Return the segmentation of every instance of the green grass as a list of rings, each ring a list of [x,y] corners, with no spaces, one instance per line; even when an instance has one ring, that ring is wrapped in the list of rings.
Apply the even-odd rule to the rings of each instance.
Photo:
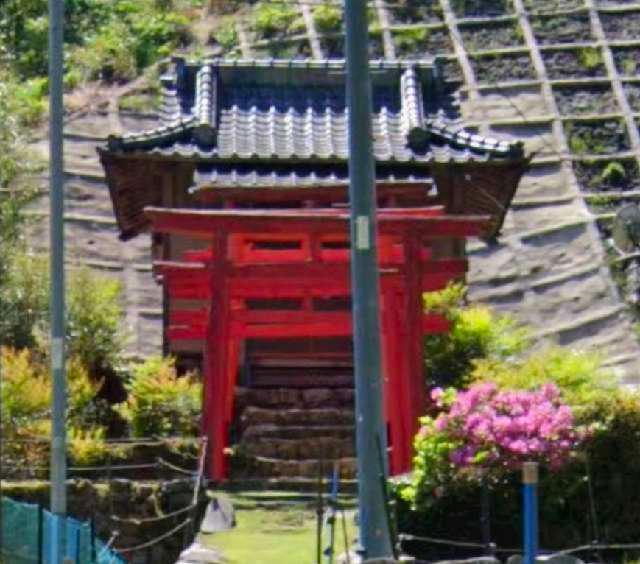
[[[312,564],[316,562],[316,519],[314,509],[307,507],[303,508],[299,507],[293,508],[278,508],[243,510],[238,510],[236,514],[237,526],[233,530],[200,536],[201,543],[221,550],[228,564],[243,564],[247,562],[254,564]],[[338,514],[335,526],[335,549],[337,555],[345,551],[345,546],[341,515]],[[356,536],[356,528],[354,524],[353,512],[346,514],[347,534],[350,544]],[[329,532],[326,525],[323,529],[323,549],[328,546]]]

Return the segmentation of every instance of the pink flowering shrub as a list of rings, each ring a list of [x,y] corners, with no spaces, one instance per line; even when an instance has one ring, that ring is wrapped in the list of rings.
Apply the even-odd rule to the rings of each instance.
[[[501,390],[493,382],[482,382],[462,391],[434,389],[431,397],[441,410],[439,414],[421,418],[422,425],[415,442],[414,480],[404,496],[410,498],[422,493],[437,495],[441,488],[453,480],[461,478],[476,480],[497,479],[509,472],[520,469],[523,461],[537,461],[552,470],[557,470],[569,461],[584,436],[584,432],[575,425],[571,408],[562,402],[558,388],[553,383],[548,383],[533,391]]]

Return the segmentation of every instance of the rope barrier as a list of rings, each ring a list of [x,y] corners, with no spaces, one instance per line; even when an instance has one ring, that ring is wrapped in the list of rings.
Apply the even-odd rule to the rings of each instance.
[[[409,541],[413,541],[436,544],[455,546],[469,548],[480,548],[485,549],[487,545],[479,543],[460,541],[456,541],[445,539],[441,539],[430,537],[425,537],[401,533],[397,536],[400,542]]]
[[[140,469],[157,468],[159,463],[155,462],[156,463],[145,463],[137,464],[121,465],[99,466],[88,466],[72,467],[68,467],[68,471],[76,472],[85,471],[89,471],[93,472],[96,471],[109,470],[113,471],[122,470],[133,470]]]
[[[167,461],[158,456],[157,461],[158,466],[164,466],[179,473],[191,476],[195,478],[197,475],[196,471],[187,470],[182,468]]]
[[[109,540],[102,548],[99,554],[101,556],[103,556],[111,547],[120,533],[118,531],[114,531],[111,536]]]
[[[464,548],[476,548],[485,550],[490,549],[495,552],[512,553],[522,552],[522,548],[498,548],[492,543],[486,544],[480,543],[476,543],[469,541],[457,541],[449,539],[443,539],[432,537],[428,537],[402,533],[399,533],[398,538],[400,543],[406,541],[419,542],[459,547]]]
[[[459,541],[401,533],[397,536],[400,543],[408,541],[415,542],[419,542],[451,546],[465,548],[471,548],[486,549],[490,546],[495,552],[510,553],[517,553],[522,552],[522,548],[499,548],[494,545],[490,545],[466,541]],[[559,551],[540,550],[540,553],[548,555],[549,557],[567,555],[579,552],[603,550],[623,550],[640,549],[640,543],[617,543],[607,544],[594,542],[594,543],[587,544]]]
[[[202,438],[186,437],[168,437],[164,438],[156,437],[140,437],[138,438],[117,438],[105,439],[103,442],[107,444],[120,444],[143,445],[153,446],[156,445],[162,445],[170,443],[202,443]],[[13,438],[3,437],[2,441],[5,443],[26,444],[31,444],[36,443],[47,444],[51,443],[51,439],[43,436],[36,436],[29,438]]]
[[[187,506],[168,514],[156,517],[142,518],[137,519],[135,518],[123,518],[116,515],[111,515],[107,516],[111,521],[119,523],[142,524],[159,522],[180,515],[189,511],[198,505],[191,504]]]
[[[160,543],[162,541],[178,532],[192,521],[190,517],[177,526],[156,538],[136,546],[124,548],[115,548],[120,554],[124,554],[134,552],[145,549]]]
[[[572,548],[551,553],[550,556],[558,556],[567,555],[578,552],[582,552],[592,550],[617,550],[640,549],[640,543],[623,543],[603,544],[595,542],[593,543]]]

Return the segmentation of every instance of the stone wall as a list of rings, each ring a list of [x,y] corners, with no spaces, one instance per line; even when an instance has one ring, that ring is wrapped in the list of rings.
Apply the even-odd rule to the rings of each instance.
[[[172,531],[191,515],[195,521],[193,528],[187,526],[146,549],[124,553],[125,557],[133,564],[167,564],[175,562],[180,552],[191,543],[206,504],[206,497],[203,490],[199,491],[197,508],[192,512],[184,512],[168,518],[162,517],[192,505],[195,484],[192,479],[163,481],[135,481],[124,479],[116,479],[110,482],[93,482],[89,480],[71,480],[67,481],[68,514],[81,521],[94,520],[97,536],[106,543],[117,532],[113,545],[116,549],[139,546]],[[48,509],[49,505],[50,485],[45,481],[32,481],[18,482],[2,481],[2,495],[18,501],[38,504]]]

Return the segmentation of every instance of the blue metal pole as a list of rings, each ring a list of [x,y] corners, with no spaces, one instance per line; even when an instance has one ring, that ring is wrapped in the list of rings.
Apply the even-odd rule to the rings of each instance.
[[[387,437],[382,412],[381,350],[379,308],[379,276],[376,243],[376,215],[375,170],[371,125],[372,99],[369,66],[367,16],[367,0],[346,0],[345,14],[347,75],[347,102],[349,113],[349,189],[351,212],[351,271],[356,404],[355,411],[358,481],[360,542],[364,558],[392,557],[392,551],[389,528],[386,516],[382,476],[386,478],[387,468],[380,468],[379,447],[386,454]],[[386,467],[386,456],[382,463]]]
[[[64,526],[66,514],[66,384],[64,342],[65,331],[64,268],[64,217],[63,147],[63,46],[64,0],[49,0],[49,78],[50,100],[49,136],[50,162],[50,267],[51,289],[51,359],[53,394],[52,409],[51,468],[50,472],[51,486],[52,538],[51,536],[50,564],[62,564],[64,556],[65,536]]]
[[[537,495],[538,473],[538,464],[535,462],[526,462],[523,466],[523,491],[524,513],[523,517],[524,537],[524,564],[535,564],[538,551],[538,510]]]

